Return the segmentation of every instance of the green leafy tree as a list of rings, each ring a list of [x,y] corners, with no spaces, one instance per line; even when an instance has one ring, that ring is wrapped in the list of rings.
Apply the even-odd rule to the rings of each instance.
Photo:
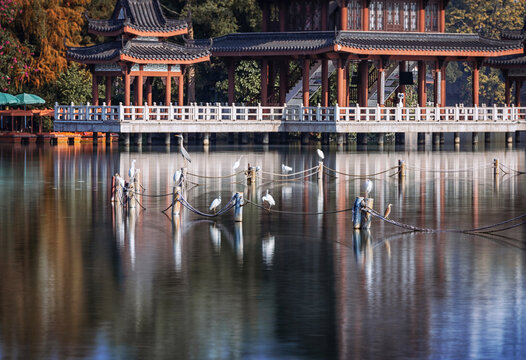
[[[80,104],[84,104],[91,100],[92,80],[91,73],[82,66],[74,63],[69,66],[67,70],[61,73],[57,79],[55,85],[51,88],[56,91],[55,96],[56,101],[62,104],[67,104],[71,103]]]
[[[446,20],[447,32],[470,33],[479,33],[485,37],[498,39],[500,35],[500,29],[522,29],[526,3],[526,0],[493,0],[489,1],[467,0],[452,0],[450,5],[447,9]],[[458,63],[450,63],[446,74],[448,81],[453,83],[448,89],[448,97],[457,99],[463,102],[468,103],[472,101],[472,64]],[[488,104],[502,104],[504,100],[504,80],[498,69],[483,67],[480,73],[480,102]]]

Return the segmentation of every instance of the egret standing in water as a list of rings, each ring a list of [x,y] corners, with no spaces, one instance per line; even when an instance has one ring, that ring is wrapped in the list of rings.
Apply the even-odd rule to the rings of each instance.
[[[284,164],[282,164],[282,173],[285,174],[290,173],[288,172],[292,171],[292,167],[288,166]]]
[[[269,194],[269,190],[267,189],[266,193],[267,194],[262,197],[263,204],[268,206],[268,210],[270,210],[271,206],[274,206],[275,204],[274,198],[273,198],[271,194]]]
[[[209,211],[214,211],[214,214],[216,214],[216,210],[217,208],[221,203],[221,195],[219,194],[218,198],[214,199],[210,206]]]
[[[236,170],[240,165],[241,158],[244,156],[242,154],[237,161],[233,164],[232,169],[234,173]]]
[[[181,134],[175,135],[180,138],[180,144],[179,142],[180,148],[180,153],[184,160],[190,162],[191,164],[191,159],[183,144],[184,140],[183,135]]]
[[[317,153],[320,159],[323,160],[324,160],[324,154],[322,150],[321,149],[317,149]]]
[[[131,167],[130,167],[128,175],[129,175],[130,182],[133,182],[134,178],[136,174],[136,170],[135,166],[136,160],[134,160],[136,159],[132,160]]]
[[[364,197],[367,198],[369,194],[372,190],[373,186],[373,182],[370,180],[368,179],[363,183],[362,188],[362,192],[364,193]]]

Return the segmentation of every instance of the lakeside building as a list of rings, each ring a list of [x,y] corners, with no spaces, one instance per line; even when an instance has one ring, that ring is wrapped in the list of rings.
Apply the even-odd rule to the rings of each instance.
[[[68,47],[66,56],[68,60],[88,65],[93,77],[92,95],[94,105],[99,105],[98,90],[99,80],[105,79],[106,88],[105,101],[107,105],[111,105],[112,84],[114,77],[122,77],[124,84],[124,104],[129,107],[133,91],[133,104],[143,106],[145,94],[147,104],[152,106],[152,81],[154,77],[161,77],[165,86],[165,104],[172,104],[171,93],[172,79],[176,77],[178,86],[178,104],[182,106],[184,97],[184,75],[187,66],[210,60],[209,46],[200,46],[180,45],[167,40],[173,37],[188,34],[188,23],[184,20],[169,19],[165,16],[158,0],[118,0],[110,19],[104,20],[93,20],[86,15],[89,33],[109,38],[104,43],[86,47]]]
[[[129,134],[137,133],[137,139],[142,139],[142,133],[164,133],[169,143],[170,133],[177,132],[202,134],[206,144],[211,133],[263,133],[263,143],[268,143],[269,133],[318,133],[337,133],[340,140],[345,133],[383,133],[392,132],[418,135],[419,143],[431,133],[454,132],[456,143],[460,132],[473,132],[473,142],[478,141],[478,132],[505,132],[508,142],[513,132],[526,131],[526,108],[510,106],[512,83],[515,83],[516,105],[520,105],[520,89],[526,76],[523,31],[502,31],[501,39],[491,39],[478,34],[445,33],[445,10],[448,0],[258,0],[262,13],[262,32],[233,33],[210,40],[186,40],[184,45],[173,43],[170,38],[188,33],[187,21],[167,19],[158,0],[118,0],[111,18],[107,20],[94,20],[87,17],[89,32],[109,38],[105,43],[87,47],[68,47],[67,59],[88,65],[93,75],[93,105],[55,105],[55,130],[63,131],[122,132],[129,143]],[[184,73],[189,66],[208,61],[212,56],[225,62],[228,69],[228,104],[184,104]],[[446,104],[446,68],[450,62],[462,62],[472,65],[472,104],[459,104],[453,107]],[[257,60],[261,70],[260,97],[255,104],[235,104],[236,65],[243,60]],[[479,103],[479,72],[483,65],[501,68],[506,81],[506,106],[489,107]],[[165,101],[163,105],[152,106],[152,77],[161,77],[165,85]],[[124,85],[124,105],[111,104],[112,77],[122,77]],[[405,107],[405,94],[407,85],[416,85],[418,106]],[[98,96],[98,84],[102,77],[106,79],[106,103],[100,106]],[[178,102],[174,105],[171,98],[172,77],[178,78]],[[291,73],[291,62],[300,63],[301,75]],[[333,75],[336,80],[335,90],[330,94],[329,79]],[[312,102],[314,93],[321,94],[319,104]]]

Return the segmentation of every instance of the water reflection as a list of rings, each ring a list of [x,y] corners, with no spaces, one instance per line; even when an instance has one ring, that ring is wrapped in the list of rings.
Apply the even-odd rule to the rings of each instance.
[[[275,248],[275,236],[271,235],[272,234],[267,234],[262,240],[262,259],[264,264],[268,266],[272,266]]]
[[[185,199],[204,212],[219,192],[226,198],[237,191],[258,204],[267,187],[276,199],[276,207],[287,214],[268,213],[254,206],[244,206],[243,223],[235,223],[231,212],[209,222],[185,210],[174,218],[160,213],[171,204],[171,196],[140,198],[147,210],[124,211],[117,205],[111,206],[111,174],[127,172],[134,158],[141,171],[145,194],[169,194],[173,187],[173,173],[183,165],[177,150],[143,147],[143,152],[120,152],[116,147],[66,146],[62,147],[0,147],[0,226],[2,233],[0,240],[0,355],[6,358],[148,358],[152,356],[198,358],[286,357],[295,358],[467,358],[471,357],[508,358],[526,354],[524,335],[526,331],[524,225],[496,235],[410,234],[374,219],[370,231],[354,231],[349,213],[326,213],[351,207],[363,180],[341,174],[318,183],[317,177],[287,182],[246,185],[245,177],[225,178],[241,151],[247,164],[260,164],[265,172],[280,172],[281,163],[291,164],[297,172],[317,165],[316,151],[292,147],[249,150],[212,147],[208,153],[190,148],[193,161],[188,173],[204,175],[208,178],[190,177],[199,186],[186,188]],[[514,169],[524,169],[525,152],[494,149],[490,152],[395,152],[386,145],[383,152],[355,153],[325,149],[325,165],[344,174],[374,174],[390,168],[403,159],[409,166],[403,184],[392,171],[372,177],[377,211],[392,203],[391,218],[404,223],[433,228],[471,228],[502,221],[526,212],[524,197],[526,178],[502,174],[495,178],[491,166],[494,157]]]

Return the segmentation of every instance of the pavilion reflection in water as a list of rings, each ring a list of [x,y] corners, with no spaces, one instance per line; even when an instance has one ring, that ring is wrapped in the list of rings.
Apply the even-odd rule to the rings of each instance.
[[[447,333],[431,334],[434,323],[451,321],[446,316],[454,315],[470,324],[467,330],[473,337],[489,322],[509,317],[504,313],[494,313],[482,306],[437,315],[435,309],[447,305],[449,294],[460,286],[472,291],[470,282],[490,282],[496,294],[509,294],[509,289],[498,273],[488,279],[484,273],[467,274],[458,264],[471,263],[482,269],[513,267],[520,279],[523,259],[517,255],[510,264],[496,257],[487,241],[481,239],[477,253],[469,252],[468,241],[448,241],[446,235],[409,234],[396,238],[390,226],[375,221],[368,241],[362,233],[358,253],[349,214],[279,217],[247,207],[242,227],[236,227],[228,214],[214,223],[201,220],[184,211],[178,226],[156,210],[164,208],[165,200],[144,200],[147,210],[133,214],[117,213],[109,207],[109,182],[114,172],[126,173],[132,159],[136,159],[148,194],[170,193],[172,173],[180,166],[180,157],[173,153],[121,153],[105,147],[58,147],[51,151],[31,146],[15,150],[0,147],[0,161],[27,165],[8,170],[24,179],[24,194],[15,198],[21,206],[15,206],[11,185],[3,188],[6,205],[14,209],[1,220],[3,225],[22,217],[32,220],[24,229],[5,226],[5,239],[34,238],[35,242],[14,250],[6,245],[0,257],[0,270],[5,274],[1,294],[2,329],[13,329],[10,337],[2,336],[3,353],[12,354],[23,342],[24,333],[34,332],[36,353],[51,355],[55,350],[42,345],[50,335],[67,350],[85,342],[82,331],[104,332],[105,323],[112,322],[113,333],[110,347],[137,341],[147,332],[149,340],[170,350],[201,355],[214,348],[218,356],[240,352],[246,338],[268,340],[275,333],[310,350],[331,352],[335,347],[340,358],[373,356],[367,338],[388,338],[389,320],[397,323],[406,343],[414,343],[414,351],[425,355],[438,339],[446,339]],[[413,167],[428,171],[408,171],[405,187],[399,188],[396,178],[386,176],[375,179],[374,198],[380,212],[387,203],[393,203],[392,217],[406,223],[435,228],[462,225],[469,228],[494,222],[524,208],[514,196],[524,184],[519,177],[503,177],[497,192],[489,165],[495,156],[512,168],[521,168],[525,162],[524,152],[497,151],[490,153],[377,153],[359,154],[329,153],[325,165],[344,173],[375,173],[391,167],[402,157]],[[338,178],[325,182],[321,192],[315,179],[285,184],[268,184],[280,208],[303,212],[347,208],[359,191],[361,181]],[[249,163],[261,165],[266,171],[278,173],[282,162],[298,169],[309,168],[318,161],[315,154],[271,152],[247,154]],[[193,153],[192,173],[216,176],[227,174],[238,155],[230,152]],[[218,192],[228,195],[245,187],[222,179],[189,191],[188,198],[196,207],[206,208]],[[27,266],[16,253],[32,253],[39,267]],[[162,326],[166,336],[182,339],[170,346],[155,326]],[[510,213],[498,214],[500,201],[509,201]],[[322,335],[325,345],[310,340],[314,328]],[[385,351],[401,351],[398,344],[380,343]],[[477,169],[466,173],[434,173],[439,169],[462,170]],[[247,316],[262,324],[258,330],[245,324]],[[327,309],[323,317],[312,313],[312,306]],[[390,238],[391,257],[386,246],[373,246]],[[476,320],[480,313],[492,313],[488,320]],[[29,287],[37,294],[32,300],[25,297]],[[523,298],[520,288],[512,290],[516,299]],[[180,324],[192,324],[189,336]],[[263,188],[257,188],[253,199],[260,197]],[[50,214],[42,218],[31,216],[35,213]],[[88,314],[96,308],[95,322]],[[281,281],[270,281],[276,273]],[[94,278],[104,280],[95,286]]]

